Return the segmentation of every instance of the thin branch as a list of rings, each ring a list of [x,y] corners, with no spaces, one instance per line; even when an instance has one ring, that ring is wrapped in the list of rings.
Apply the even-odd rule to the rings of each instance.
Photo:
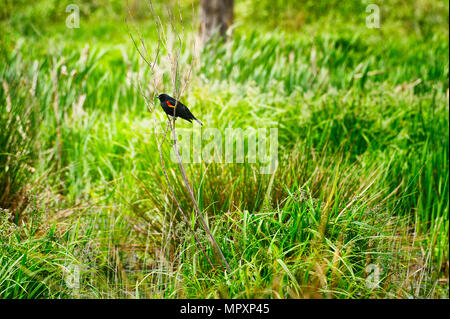
[[[190,184],[185,171],[179,151],[178,146],[178,142],[177,137],[175,131],[175,118],[173,118],[173,126],[171,128],[175,142],[173,145],[178,161],[179,167],[183,178],[194,206],[196,213],[209,237],[211,243],[213,247],[216,252],[220,257],[225,267],[232,276],[232,272],[218,244],[205,221],[205,219],[199,208]]]
[[[184,27],[179,1],[178,4],[178,12],[180,16],[180,21],[182,33],[178,32],[172,12],[168,8],[169,24],[169,29],[176,38],[172,43],[168,42],[169,38],[159,16],[155,13],[152,1],[148,0],[147,4],[155,21],[156,30],[158,35],[158,46],[153,60],[148,51],[141,34],[138,29],[133,20],[133,24],[138,35],[139,44],[130,32],[130,36],[136,49],[143,60],[150,68],[154,92],[158,93],[156,81],[156,75],[154,70],[161,50],[161,44],[165,49],[171,65],[171,78],[174,91],[174,95],[178,101],[190,82],[195,62],[195,52],[192,53],[186,78],[183,85],[181,84],[180,67],[179,63],[181,54],[183,49]],[[195,229],[190,225],[189,220],[180,205],[167,173],[161,147],[164,140],[168,141],[175,151],[180,171],[185,185],[192,201],[196,215],[207,234],[210,242],[215,252],[220,258],[225,269],[232,275],[231,270],[217,242],[207,224],[204,216],[200,210],[187,175],[180,155],[175,127],[177,103],[175,104],[172,122],[168,116],[168,128],[172,132],[173,138],[173,143],[169,142],[166,136],[168,130],[164,131],[161,141],[158,138],[158,134],[156,130],[157,124],[157,120],[162,129],[161,123],[153,111],[156,106],[154,100],[148,98],[140,85],[138,85],[138,89],[141,95],[143,95],[150,112],[153,112],[154,129],[154,133],[158,148],[162,169],[173,199],[186,224],[190,227],[195,239],[211,266],[214,268],[195,233]],[[193,33],[194,31],[194,21],[193,23]],[[194,51],[195,49],[195,40],[194,42]],[[132,19],[131,11],[129,10]]]

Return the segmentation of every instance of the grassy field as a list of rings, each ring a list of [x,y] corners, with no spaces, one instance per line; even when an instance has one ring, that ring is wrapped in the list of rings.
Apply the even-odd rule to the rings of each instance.
[[[43,0],[32,3],[5,0],[0,10],[0,298],[449,298],[449,7],[446,1],[417,0],[412,7],[409,1],[381,0],[381,29],[366,27],[366,4],[362,1],[236,1],[236,25],[232,38],[225,43],[212,42],[203,49],[188,89],[182,99],[208,128],[278,128],[278,167],[274,175],[259,174],[258,164],[193,163],[185,166],[200,207],[232,270],[232,275],[224,272],[195,216],[176,163],[165,161],[177,197],[215,267],[210,266],[176,209],[163,174],[152,126],[152,117],[136,87],[137,81],[150,82],[148,69],[141,60],[128,34],[122,1],[80,1],[81,15],[79,30],[65,28],[66,2]],[[138,7],[133,10],[149,47],[156,47],[156,35],[149,12]],[[158,65],[161,75],[160,91],[173,92],[168,74],[170,67],[162,59]],[[189,1],[181,1],[182,10],[187,26],[192,18]],[[169,159],[170,145],[163,144],[163,155]],[[164,16],[162,5],[155,0],[157,12]],[[191,123],[177,121],[178,127],[189,128]]]

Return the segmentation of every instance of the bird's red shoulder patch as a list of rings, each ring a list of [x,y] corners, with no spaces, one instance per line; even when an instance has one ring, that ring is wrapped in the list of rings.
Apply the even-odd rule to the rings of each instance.
[[[168,106],[173,108],[176,106],[170,105],[172,104],[168,101],[166,102]]]

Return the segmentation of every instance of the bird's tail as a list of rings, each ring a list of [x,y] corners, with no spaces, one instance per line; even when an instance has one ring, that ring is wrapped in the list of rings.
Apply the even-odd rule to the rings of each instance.
[[[199,123],[199,124],[203,126],[203,123],[197,119],[195,117],[194,119],[195,121]]]

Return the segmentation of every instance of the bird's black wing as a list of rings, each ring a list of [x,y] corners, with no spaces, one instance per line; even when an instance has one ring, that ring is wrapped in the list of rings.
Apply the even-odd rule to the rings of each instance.
[[[170,98],[169,101],[172,106],[176,107],[176,116],[179,117],[183,118],[187,120],[193,119],[195,118],[187,107],[186,105],[185,105],[181,102],[173,98]]]
[[[188,108],[184,105],[181,105],[183,106],[179,109],[185,114],[183,114],[186,119],[190,121],[193,119],[195,119],[195,117]]]
[[[186,105],[185,105],[181,102],[169,96],[168,101],[172,107],[176,107],[176,117],[179,117],[188,121],[191,122],[194,120],[198,121],[201,125],[203,125],[192,113]]]

